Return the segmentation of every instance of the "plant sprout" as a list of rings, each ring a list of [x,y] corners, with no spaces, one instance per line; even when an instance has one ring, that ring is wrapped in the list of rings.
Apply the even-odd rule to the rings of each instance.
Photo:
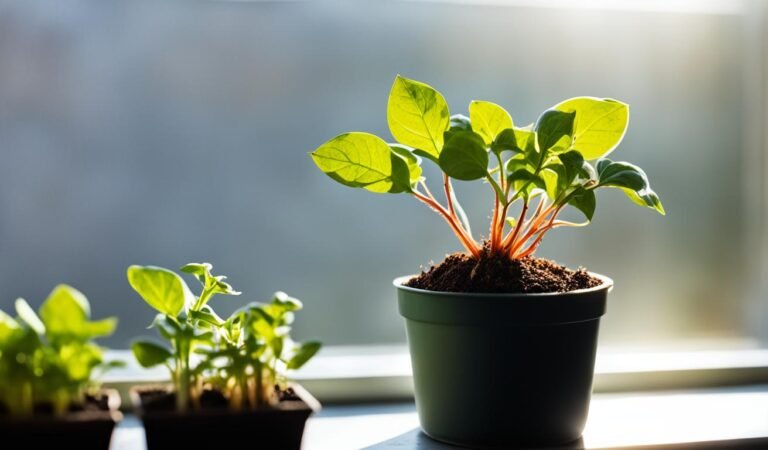
[[[626,131],[629,115],[628,105],[617,100],[583,97],[569,99],[544,112],[533,125],[516,127],[509,113],[497,104],[484,101],[472,101],[469,106],[469,117],[459,114],[451,116],[445,98],[429,85],[397,75],[390,93],[387,108],[388,126],[397,143],[389,143],[373,134],[358,132],[341,134],[316,149],[311,155],[318,168],[340,184],[379,193],[407,193],[433,209],[445,220],[468,253],[477,259],[485,254],[520,259],[533,254],[548,231],[563,226],[584,226],[592,220],[596,205],[595,190],[604,187],[621,189],[633,202],[665,214],[660,199],[650,186],[645,172],[634,164],[613,161],[605,157],[619,145]],[[492,190],[494,199],[486,248],[472,236],[470,225],[453,189],[452,180],[484,180]],[[444,196],[444,204],[431,192],[422,175],[422,157],[434,163],[443,171],[441,186]],[[566,205],[573,207],[585,215],[586,222],[574,223],[557,218]],[[518,202],[519,213],[510,215],[511,207]]]
[[[218,388],[228,400],[233,409],[252,408],[275,404],[277,400],[275,387],[286,383],[285,371],[298,369],[320,349],[319,342],[296,343],[289,336],[294,311],[301,309],[302,303],[282,293],[277,293],[269,304],[252,303],[236,311],[224,321],[208,303],[217,294],[236,296],[241,294],[225,281],[226,277],[211,275],[212,266],[207,263],[191,263],[182,267],[181,271],[195,276],[201,285],[201,294],[194,296],[182,277],[167,269],[151,266],[131,266],[128,270],[128,279],[134,290],[159,313],[152,324],[170,345],[166,346],[147,340],[139,340],[133,343],[132,350],[138,362],[144,367],[164,365],[169,369],[176,396],[176,408],[181,411],[199,407],[201,394],[206,386]]]
[[[15,417],[32,415],[38,405],[52,405],[54,415],[64,415],[73,406],[83,404],[85,393],[98,386],[94,380],[96,371],[121,366],[120,362],[105,362],[102,348],[94,343],[93,339],[112,335],[117,325],[117,319],[111,318],[95,321],[90,320],[90,306],[85,296],[73,287],[61,284],[54,289],[36,313],[24,299],[17,299],[15,305],[17,317],[13,317],[0,310],[0,378],[3,382],[0,386],[0,403]]]

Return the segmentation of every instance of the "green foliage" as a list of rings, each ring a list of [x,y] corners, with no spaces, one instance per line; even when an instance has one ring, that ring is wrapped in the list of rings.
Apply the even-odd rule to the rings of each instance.
[[[629,105],[612,99],[602,99],[590,97],[577,97],[565,101],[555,106],[556,110],[560,111],[577,113],[574,129],[574,145],[587,160],[593,160],[605,156],[616,148],[624,136],[628,125],[629,115]]]
[[[187,285],[177,274],[164,268],[151,266],[134,266],[129,267],[127,271],[128,280],[132,288],[151,306],[160,313],[175,317],[192,302],[192,295]]]
[[[387,115],[390,131],[399,144],[386,144],[385,140],[366,133],[347,133],[330,140],[311,154],[319,169],[335,180],[347,186],[367,189],[379,193],[406,193],[414,196],[440,214],[449,224],[467,250],[477,257],[483,247],[471,237],[467,221],[452,189],[449,179],[468,181],[483,179],[491,186],[495,202],[489,241],[491,252],[508,252],[511,258],[526,256],[534,251],[543,233],[556,226],[578,225],[556,220],[557,215],[566,205],[575,208],[592,221],[596,206],[595,190],[602,187],[619,188],[635,203],[665,214],[659,197],[651,188],[644,172],[633,164],[599,160],[596,168],[589,162],[605,156],[618,146],[626,132],[629,115],[628,105],[617,100],[583,97],[569,99],[545,111],[533,125],[516,127],[510,114],[498,104],[482,101],[472,101],[469,106],[469,117],[459,114],[451,116],[443,95],[430,86],[398,75],[393,83],[387,106]],[[426,186],[418,156],[434,162],[444,174],[442,185],[446,195],[446,206],[441,205]],[[514,202],[522,201],[521,216],[527,214],[529,203],[537,198],[540,202],[529,221],[516,221],[508,234],[503,236],[508,210]],[[530,246],[523,245],[528,238],[534,240]]]
[[[401,155],[403,148],[393,149],[383,140],[371,134],[354,132],[343,134],[336,137],[311,153],[313,160],[325,173],[338,182],[350,187],[359,187],[377,193],[397,193],[410,191],[411,181],[409,165],[417,164],[418,159],[413,155],[406,160]]]
[[[37,312],[23,299],[18,299],[15,305],[17,317],[13,317],[0,310],[0,381],[0,402],[15,416],[31,415],[35,404],[46,403],[52,405],[55,413],[59,415],[65,414],[70,406],[81,403],[86,390],[96,387],[94,375],[97,370],[105,370],[120,365],[119,361],[104,362],[103,349],[93,342],[94,338],[105,337],[113,333],[117,324],[115,317],[92,322],[89,302],[83,294],[71,286],[59,285],[51,293]]]
[[[439,157],[439,164],[444,173],[455,179],[469,181],[484,178],[487,174],[489,157],[482,139],[479,135],[471,131],[456,131],[458,132],[449,133],[449,137],[446,142]]]
[[[500,106],[494,103],[482,101],[472,101],[469,106],[470,122],[474,131],[482,137],[487,145],[491,145],[504,130],[513,129],[513,122],[509,113]]]
[[[387,108],[387,117],[390,130],[395,139],[402,144],[410,147],[419,149],[436,158],[440,155],[443,145],[444,132],[448,130],[450,123],[448,106],[443,96],[432,87],[418,81],[410,80],[398,75],[393,84],[389,97]]]
[[[203,386],[214,386],[222,391],[235,409],[272,405],[277,401],[274,386],[285,384],[287,371],[298,369],[320,350],[319,342],[297,343],[290,338],[290,326],[294,318],[294,313],[303,307],[300,301],[278,291],[269,303],[251,303],[237,310],[228,319],[222,319],[208,303],[216,295],[241,295],[222,276],[212,275],[212,266],[208,263],[189,263],[179,270],[195,277],[201,285],[201,293],[195,297],[182,279],[170,270],[153,267],[130,266],[127,278],[144,280],[139,283],[130,282],[135,290],[152,306],[160,312],[151,325],[168,344],[164,345],[151,341],[138,339],[131,347],[137,361],[144,367],[164,365],[169,369],[176,393],[178,410],[184,410],[197,407]],[[177,305],[180,292],[190,292],[191,299],[175,314],[168,314],[154,305]],[[156,298],[156,292],[166,292],[170,299]],[[167,274],[173,274],[181,285],[169,282],[173,277]],[[151,303],[147,298],[148,292],[155,296]],[[170,284],[176,287],[165,288]]]

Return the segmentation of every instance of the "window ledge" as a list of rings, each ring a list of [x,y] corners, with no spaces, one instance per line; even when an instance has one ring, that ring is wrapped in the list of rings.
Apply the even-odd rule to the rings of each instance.
[[[598,353],[596,363],[594,389],[595,393],[633,391],[687,389],[768,383],[768,349],[742,347],[717,350],[686,350],[659,352],[612,349]],[[326,348],[293,377],[323,402],[358,402],[363,401],[409,399],[413,397],[410,360],[406,346],[340,346]],[[164,368],[146,370],[137,366],[128,351],[111,351],[109,357],[126,361],[129,366],[109,373],[105,378],[105,384],[125,392],[129,385],[164,382],[168,379]]]

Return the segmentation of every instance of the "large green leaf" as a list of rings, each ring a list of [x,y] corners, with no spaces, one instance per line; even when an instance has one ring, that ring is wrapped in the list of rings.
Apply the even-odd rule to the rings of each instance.
[[[287,368],[290,370],[295,370],[300,368],[320,350],[321,346],[321,342],[312,341],[301,344],[287,364]]]
[[[588,97],[577,97],[565,101],[555,106],[556,110],[567,112],[576,112],[576,117],[574,127],[574,148],[578,149],[587,160],[592,160],[605,156],[619,145],[627,129],[629,117],[629,109],[628,105],[617,100]]]
[[[579,187],[569,196],[567,203],[582,212],[589,221],[591,221],[596,208],[596,198],[593,190]]]
[[[194,302],[194,297],[183,279],[173,272],[162,267],[131,265],[127,271],[127,278],[132,287],[148,304],[161,313],[177,317],[184,307]]]
[[[151,341],[140,340],[133,342],[131,348],[136,359],[142,367],[148,368],[163,364],[173,356],[171,352],[166,348]]]
[[[117,325],[117,318],[110,318],[94,322],[90,321],[90,306],[86,298],[80,291],[66,284],[62,284],[55,287],[40,308],[40,317],[46,328],[47,335],[54,339],[72,339],[85,341],[94,338],[108,336],[113,333]]]
[[[420,149],[437,158],[443,147],[443,133],[449,129],[450,123],[450,118],[448,106],[443,96],[431,86],[398,75],[394,82],[389,96],[387,108],[387,118],[390,130],[395,139],[402,144],[415,148]]]
[[[487,145],[491,145],[497,137],[502,131],[513,127],[513,120],[507,111],[500,106],[494,103],[483,101],[472,101],[469,106],[469,111],[472,129],[482,137]]]
[[[390,148],[386,142],[377,136],[367,133],[353,132],[340,135],[327,142],[310,154],[318,168],[336,181],[350,187],[362,188],[377,193],[397,193],[410,191],[411,187],[408,163]]]
[[[542,154],[549,152],[558,152],[568,150],[571,146],[575,113],[571,112],[565,112],[551,109],[544,112],[537,121],[535,128],[539,149]]]
[[[450,133],[439,159],[440,167],[446,174],[455,179],[469,181],[483,178],[487,175],[489,159],[483,140],[480,136],[472,132],[459,131]]]

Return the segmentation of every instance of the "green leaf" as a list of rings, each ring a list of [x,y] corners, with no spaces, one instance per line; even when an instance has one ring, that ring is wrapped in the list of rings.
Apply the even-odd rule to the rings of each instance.
[[[553,200],[555,200],[568,188],[566,170],[563,164],[551,163],[544,167],[539,173],[539,175],[545,183],[545,190],[548,197]]]
[[[41,336],[45,334],[45,326],[38,316],[30,306],[23,298],[18,298],[15,303],[15,308],[20,320],[24,323],[37,334]]]
[[[443,133],[449,129],[450,121],[448,105],[442,95],[429,85],[413,80],[408,79],[398,75],[394,82],[389,96],[387,108],[387,118],[390,130],[395,139],[402,144],[425,151],[437,158],[443,147]]]
[[[5,342],[17,333],[20,328],[19,324],[10,316],[1,310],[0,311],[0,350]]]
[[[527,128],[510,128],[501,131],[491,145],[491,150],[495,153],[500,153],[503,151],[510,151],[528,154],[532,154],[536,152],[535,144],[536,140],[536,133]]]
[[[598,175],[596,170],[590,163],[585,160],[582,167],[580,174],[581,177],[588,180],[597,180]]]
[[[377,193],[392,193],[409,192],[411,188],[409,171],[407,162],[395,153],[385,141],[374,135],[368,133],[354,132],[340,135],[327,142],[310,154],[318,168],[336,181],[349,187],[362,188]]]
[[[144,368],[148,368],[163,364],[173,356],[171,352],[166,348],[151,341],[145,341],[142,340],[133,342],[131,347],[134,355],[139,364]]]
[[[206,305],[199,310],[189,312],[189,317],[193,319],[202,321],[216,327],[220,327],[224,325],[224,320],[220,318],[211,307]]]
[[[546,190],[546,183],[541,177],[525,169],[518,169],[510,174],[508,177],[508,181],[519,195],[524,198],[529,198],[535,188]]]
[[[565,170],[565,178],[563,182],[566,186],[570,186],[584,170],[584,164],[585,162],[583,156],[578,151],[572,150],[559,154],[558,156]]]
[[[224,281],[228,277],[224,276],[214,276],[212,273],[212,264],[205,262],[207,263],[191,263],[187,264],[180,269],[182,272],[194,275],[206,290],[210,291],[210,295],[218,294],[238,296],[242,292],[237,291],[228,283]]]
[[[289,311],[291,312],[300,310],[304,307],[301,301],[295,298],[289,297],[285,292],[279,291],[274,294],[272,302],[273,305],[277,305],[285,311]]]
[[[651,207],[662,215],[666,215],[664,208],[657,194],[650,188],[637,192],[627,188],[620,188],[633,202],[641,206]]]
[[[469,106],[469,111],[472,129],[483,138],[487,145],[491,145],[500,133],[506,129],[512,129],[513,125],[513,120],[507,111],[500,106],[494,103],[483,101],[472,101]]]
[[[158,332],[167,340],[171,340],[182,333],[181,325],[172,317],[161,313],[156,315],[152,322],[148,328],[157,328]]]
[[[596,205],[596,198],[593,190],[579,187],[569,196],[567,203],[582,212],[589,221],[591,221],[595,211]]]
[[[175,273],[162,267],[131,265],[127,271],[127,278],[132,287],[146,302],[160,313],[177,317],[186,305],[191,305],[195,299],[183,279]]]
[[[408,167],[410,184],[411,188],[422,179],[421,158],[415,155],[410,148],[397,144],[389,144],[391,150],[405,161]]]
[[[536,164],[528,158],[528,155],[521,153],[516,154],[506,162],[506,170],[508,174],[515,172],[522,169],[525,169],[531,172],[535,172],[536,168]]]
[[[576,118],[574,126],[574,146],[581,152],[585,159],[592,160],[605,156],[616,148],[621,141],[627,129],[629,117],[629,108],[627,104],[611,99],[603,99],[591,97],[577,97],[565,101],[555,106],[556,110],[576,113]]]
[[[321,343],[316,341],[311,341],[302,344],[287,363],[287,369],[292,370],[296,370],[300,368],[314,356],[321,348]]]
[[[90,306],[85,296],[78,290],[65,284],[57,285],[40,308],[40,317],[45,326],[47,335],[54,339],[72,339],[85,341],[93,338],[109,336],[113,333],[117,325],[117,318],[111,318],[90,322]]]
[[[603,158],[597,162],[597,169],[598,187],[613,187],[620,188],[631,200],[637,204],[651,208],[665,216],[665,211],[657,194],[651,188],[647,176],[643,170],[637,166],[626,162],[614,162],[607,158]]]
[[[539,149],[541,153],[564,151],[570,148],[573,132],[573,128],[575,113],[571,112],[564,112],[551,109],[544,112],[539,118],[536,124],[536,128],[537,140]]]
[[[475,133],[471,132],[452,132],[444,147],[439,159],[440,168],[449,176],[455,179],[469,181],[483,178],[487,175],[489,159],[484,143],[481,137]]]
[[[470,118],[461,114],[455,114],[450,117],[450,124],[449,131],[472,131],[472,127],[471,123]]]

